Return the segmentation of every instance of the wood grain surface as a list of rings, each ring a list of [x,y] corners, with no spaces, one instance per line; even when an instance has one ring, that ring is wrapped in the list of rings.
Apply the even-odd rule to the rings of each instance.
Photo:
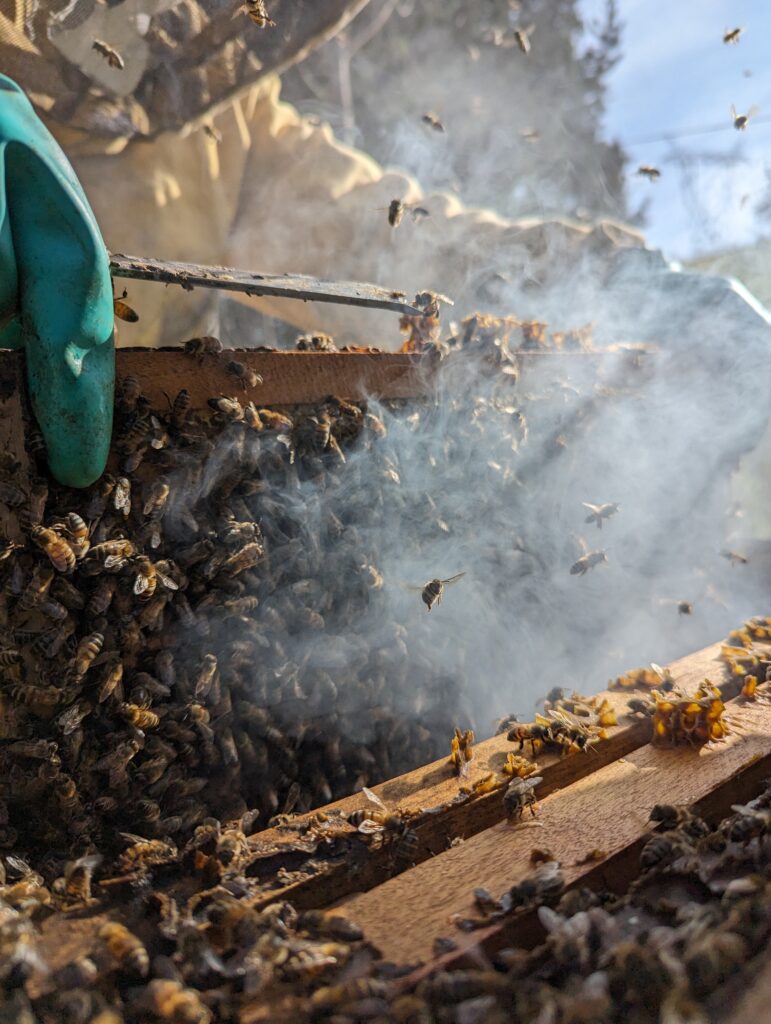
[[[482,886],[498,896],[534,871],[530,858],[533,848],[546,849],[560,862],[568,887],[600,875],[602,885],[611,886],[612,878],[602,876],[605,867],[626,850],[638,846],[651,830],[648,818],[653,805],[660,802],[691,806],[728,787],[721,804],[740,802],[743,792],[740,780],[747,771],[760,780],[771,768],[771,707],[768,703],[742,704],[735,700],[729,705],[730,736],[723,742],[696,751],[689,748],[661,749],[647,745],[541,800],[538,819],[516,826],[503,821],[369,892],[345,900],[337,910],[356,921],[385,958],[408,962],[430,961],[435,938],[450,935],[464,948],[503,931],[507,924],[488,927],[486,934],[463,934],[453,927],[453,916],[475,917],[472,889]],[[602,858],[588,863],[583,860],[593,851],[602,851]]]
[[[518,749],[503,733],[477,744],[466,779],[460,781],[449,762],[449,735],[447,757],[372,788],[389,808],[417,815],[409,822],[417,840],[407,862],[394,857],[394,849],[369,845],[351,830],[347,850],[318,848],[303,859],[293,855],[294,869],[284,884],[276,884],[275,871],[297,836],[280,829],[267,829],[250,837],[250,845],[256,856],[249,873],[265,879],[265,889],[254,901],[262,906],[276,899],[288,899],[300,907],[320,907],[354,892],[370,890],[387,879],[447,850],[453,839],[467,839],[503,820],[502,792],[511,780],[501,772],[507,753]],[[608,740],[600,742],[591,753],[576,753],[563,757],[549,752],[538,756],[539,796],[544,796],[601,769],[605,765],[646,744],[650,737],[650,721],[625,715],[627,700],[636,692],[613,690],[598,695],[609,699],[619,717],[619,725],[610,728]],[[719,685],[727,699],[739,692],[737,677],[729,678],[719,654],[720,643],[673,662],[669,667],[679,687],[690,693],[706,676]],[[495,773],[496,790],[460,803],[451,802],[458,796],[460,783],[471,785],[491,772]],[[329,805],[322,810],[347,814],[369,804],[363,795],[357,794]]]

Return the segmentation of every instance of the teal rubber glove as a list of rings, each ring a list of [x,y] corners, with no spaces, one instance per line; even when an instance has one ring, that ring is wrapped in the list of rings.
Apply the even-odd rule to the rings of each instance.
[[[0,347],[25,349],[29,391],[33,408],[46,442],[50,471],[60,483],[79,488],[94,482],[105,469],[111,436],[115,374],[113,297],[108,255],[91,208],[66,157],[38,117],[28,99],[15,82],[0,73]]]

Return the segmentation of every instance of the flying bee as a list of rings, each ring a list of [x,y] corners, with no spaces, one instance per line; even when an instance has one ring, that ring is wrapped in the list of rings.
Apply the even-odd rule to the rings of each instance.
[[[582,502],[582,505],[589,510],[589,515],[585,518],[585,523],[596,523],[598,529],[602,529],[602,523],[603,519],[607,519],[617,513],[620,507],[620,503],[605,503],[598,505]]]
[[[202,125],[204,134],[215,143],[220,144],[222,143],[222,134],[211,122],[207,122]]]
[[[263,383],[263,379],[261,375],[244,363],[236,361],[230,361],[226,366],[226,373],[232,376],[239,381],[244,391],[257,386]]]
[[[429,126],[434,130],[441,133],[445,133],[445,128],[443,124],[434,112],[427,112],[422,115],[422,122]]]
[[[537,804],[534,789],[543,781],[542,777],[536,777],[525,778],[515,777],[506,789],[503,800],[506,813],[509,820],[521,820],[525,809],[529,807],[533,817],[535,817]]]
[[[745,130],[750,119],[754,117],[759,112],[759,108],[755,105],[751,106],[746,114],[737,114],[735,107],[732,103],[730,110],[733,125],[736,130]]]
[[[105,59],[109,67],[114,69],[121,70],[125,69],[125,63],[119,51],[102,40],[94,39],[92,43],[92,49]]]
[[[652,165],[642,164],[637,169],[637,175],[645,177],[652,182],[658,180],[661,176],[661,170]]]
[[[234,17],[241,13],[245,13],[258,28],[272,27],[276,27],[276,24],[269,16],[265,6],[264,0],[246,0],[236,11]]]
[[[179,589],[178,584],[159,569],[158,565],[145,556],[139,556],[133,561],[137,571],[133,587],[133,593],[138,596],[144,601],[148,601],[154,595],[158,582],[168,589],[174,591]]]
[[[531,25],[525,29],[516,29],[514,33],[514,38],[521,52],[527,55],[531,49],[530,37],[535,29],[535,25]]]
[[[99,937],[106,945],[116,965],[121,971],[144,978],[148,975],[150,967],[148,952],[139,938],[122,925],[115,922],[111,922],[102,926],[99,931]]]
[[[70,669],[75,679],[79,681],[84,678],[96,657],[100,654],[104,643],[104,636],[97,631],[83,638],[79,643],[74,657],[70,665]]]
[[[429,581],[422,587],[409,587],[410,590],[421,593],[421,597],[429,612],[435,604],[441,603],[445,585],[450,585],[456,582],[464,576],[466,572],[462,572],[443,580],[437,578]]]
[[[129,293],[124,289],[121,298],[114,298],[113,301],[115,317],[125,322],[134,323],[138,321],[139,317],[133,308],[124,301]]]
[[[747,557],[734,551],[727,549],[720,550],[720,555],[731,563],[731,567],[737,564],[747,565],[749,561]]]
[[[75,552],[69,542],[63,538],[52,529],[34,525],[30,531],[30,538],[48,557],[55,569],[62,573],[68,573],[74,570],[77,561]]]
[[[217,338],[213,336],[202,336],[193,338],[184,343],[184,349],[185,353],[194,357],[200,364],[206,356],[216,356],[222,351],[223,347],[221,341]]]
[[[744,29],[743,27],[738,27],[725,30],[722,39],[724,44],[738,44],[739,41]]]
[[[606,563],[608,560],[605,552],[601,550],[586,551],[586,544],[581,539],[580,543],[585,552],[583,555],[574,562],[570,569],[570,574],[582,576],[599,564]]]
[[[390,203],[388,209],[388,222],[392,228],[398,227],[402,220],[405,209],[405,205],[401,200],[393,199]]]

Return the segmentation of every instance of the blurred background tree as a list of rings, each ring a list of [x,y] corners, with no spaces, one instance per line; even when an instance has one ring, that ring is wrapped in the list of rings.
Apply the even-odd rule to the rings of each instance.
[[[620,58],[620,27],[616,0],[606,0],[601,19],[584,20],[576,0],[373,0],[342,34],[285,75],[283,96],[308,116],[330,122],[338,137],[368,152],[383,164],[397,166],[414,174],[425,188],[455,191],[467,204],[487,206],[509,217],[562,215],[587,220],[606,215],[639,223],[643,212],[628,209],[624,178],[626,155],[618,145],[603,141],[601,133],[607,75]],[[514,33],[529,29],[530,52],[523,53]],[[446,130],[440,131],[421,120],[427,111],[436,115]]]

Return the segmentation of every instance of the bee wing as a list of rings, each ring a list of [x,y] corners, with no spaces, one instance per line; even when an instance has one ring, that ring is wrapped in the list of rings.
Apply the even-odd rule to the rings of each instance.
[[[364,834],[378,834],[384,832],[385,830],[384,826],[366,818],[358,827],[357,831]]]
[[[445,585],[449,585],[457,581],[465,575],[465,571],[457,574],[447,579],[440,581]]]
[[[753,104],[749,109],[746,116],[749,118],[755,117],[760,111],[760,109],[757,105]]]
[[[734,104],[731,104],[730,108],[730,112],[732,120],[736,120],[737,114],[736,109]]]
[[[531,789],[538,785],[543,781],[543,777],[538,777],[536,776],[521,780],[525,788]]]
[[[140,572],[136,578],[133,587],[133,593],[136,595],[140,595],[148,590],[149,582],[149,578]]]
[[[400,583],[400,586],[404,589],[408,590],[412,592],[417,592],[422,593],[424,586],[415,586],[403,583]]]
[[[665,679],[665,672],[663,668],[655,663],[651,662],[650,664],[652,669],[661,679]]]
[[[593,504],[592,503],[582,502],[581,504],[587,509],[591,511],[591,512],[595,514],[599,512],[602,506]]]
[[[147,838],[134,834],[126,832],[119,832],[119,836],[126,841],[132,844],[139,844],[148,842]]]
[[[123,564],[126,560],[123,555],[110,555],[105,558],[104,563],[104,568],[109,569],[118,567]]]
[[[156,575],[160,582],[168,589],[176,592],[179,588],[178,584],[172,579],[156,569]]]
[[[362,787],[362,792],[366,799],[384,811],[387,811],[387,808],[383,801],[371,790],[366,787]]]

